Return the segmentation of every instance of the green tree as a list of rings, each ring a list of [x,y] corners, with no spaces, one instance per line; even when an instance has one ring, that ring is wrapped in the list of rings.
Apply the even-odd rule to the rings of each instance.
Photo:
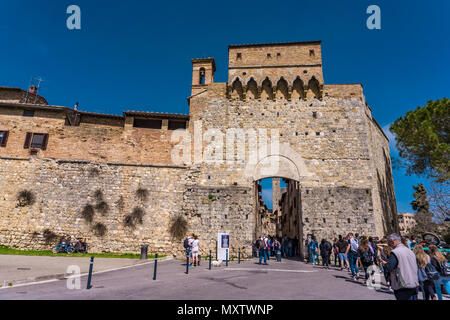
[[[433,214],[429,211],[430,207],[427,197],[427,192],[422,183],[418,185],[413,187],[415,191],[413,195],[415,200],[411,202],[412,207],[416,212],[415,218],[416,224],[412,229],[410,233],[413,235],[421,235],[426,232],[436,232],[436,225],[433,221]]]
[[[425,175],[439,182],[449,180],[450,176],[450,148],[449,143],[450,111],[450,100],[446,98],[440,100],[430,101],[423,107],[419,107],[412,111],[408,111],[405,116],[400,117],[390,126],[390,131],[396,135],[396,144],[401,158],[403,158],[408,174]]]

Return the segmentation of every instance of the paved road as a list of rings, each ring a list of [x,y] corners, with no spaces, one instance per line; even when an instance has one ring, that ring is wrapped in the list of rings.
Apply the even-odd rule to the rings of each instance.
[[[199,267],[191,268],[189,274],[185,274],[185,267],[181,261],[173,260],[158,263],[158,277],[156,281],[152,281],[153,271],[153,264],[136,266],[131,268],[93,275],[93,289],[85,290],[87,277],[81,277],[81,290],[68,290],[66,284],[67,280],[59,280],[55,282],[0,289],[0,299],[69,299],[73,300],[84,299],[94,300],[98,299],[169,300],[205,300],[282,299],[305,299],[309,300],[326,299],[390,300],[394,299],[393,294],[384,290],[378,291],[369,289],[360,282],[351,281],[348,272],[335,269],[326,270],[296,261],[283,260],[280,264],[271,260],[268,266],[255,264],[255,260],[238,264],[234,262],[227,267],[223,265],[209,270],[206,261]]]
[[[70,257],[27,256],[13,255],[0,255],[0,285],[4,286],[10,283],[17,284],[34,281],[44,280],[58,277],[63,278],[66,274],[67,270],[69,266],[78,266],[83,274],[89,271],[90,258]],[[94,271],[100,271],[136,265],[144,262],[136,259],[108,258],[95,258]]]

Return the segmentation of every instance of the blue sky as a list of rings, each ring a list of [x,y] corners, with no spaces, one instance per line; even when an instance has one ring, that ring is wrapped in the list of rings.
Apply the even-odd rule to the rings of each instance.
[[[119,114],[125,110],[143,110],[176,113],[188,113],[186,98],[190,93],[191,71],[191,58],[214,57],[217,65],[216,82],[227,82],[227,46],[231,44],[321,40],[325,83],[362,83],[367,101],[381,126],[386,127],[405,112],[434,99],[449,97],[450,79],[450,25],[446,20],[450,10],[450,0],[416,1],[375,1],[357,0],[325,1],[244,1],[240,2],[210,1],[126,1],[48,0],[34,1],[16,0],[0,2],[0,31],[2,42],[0,53],[0,85],[26,88],[31,76],[41,76],[44,80],[41,92],[51,104],[72,106],[79,100],[81,109],[96,112]],[[425,180],[417,177],[408,177],[401,171],[395,170],[394,175],[399,212],[411,211],[412,185]],[[82,30],[72,32],[66,28],[67,7],[73,4],[80,5],[82,16]],[[366,7],[376,3],[381,9],[381,30],[366,29]]]

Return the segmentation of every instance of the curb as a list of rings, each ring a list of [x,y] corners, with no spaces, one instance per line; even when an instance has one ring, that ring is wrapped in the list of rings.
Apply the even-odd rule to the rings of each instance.
[[[18,280],[4,281],[3,284],[1,282],[2,287],[0,289],[1,290],[20,287],[25,286],[41,284],[59,281],[68,279],[76,276],[67,274],[54,274],[56,275],[51,275],[35,277],[22,280]],[[143,262],[132,265],[98,271],[95,271],[91,274],[100,274],[120,270],[146,265],[155,263],[153,259],[152,261]],[[162,258],[158,259],[158,262],[163,262],[173,260],[173,256],[169,256]],[[81,277],[88,276],[88,273],[81,273],[75,277]],[[9,286],[10,282],[13,286]]]

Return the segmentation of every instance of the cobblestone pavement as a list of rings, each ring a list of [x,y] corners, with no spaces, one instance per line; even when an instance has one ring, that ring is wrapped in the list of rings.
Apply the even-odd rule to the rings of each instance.
[[[367,300],[391,300],[395,297],[382,285],[380,290],[368,289],[361,281],[352,281],[347,271],[341,271],[335,268],[329,270],[292,260],[284,260],[280,263],[270,260],[268,265],[258,265],[256,260],[247,261],[240,264],[231,261],[227,268],[224,263],[219,267],[213,267],[209,271],[207,261],[203,261],[201,265],[190,269],[189,274],[185,274],[186,268],[182,261],[172,260],[158,263],[158,271],[157,280],[153,281],[153,264],[139,265],[125,269],[98,274],[94,274],[92,282],[93,286],[91,290],[86,290],[87,276],[82,276],[81,281],[81,289],[67,290],[67,280],[58,280],[53,282],[0,289],[0,299],[86,299],[93,300],[97,299],[152,300],[204,300],[283,299],[290,300],[304,299],[308,300],[327,299],[344,300],[348,299]]]

